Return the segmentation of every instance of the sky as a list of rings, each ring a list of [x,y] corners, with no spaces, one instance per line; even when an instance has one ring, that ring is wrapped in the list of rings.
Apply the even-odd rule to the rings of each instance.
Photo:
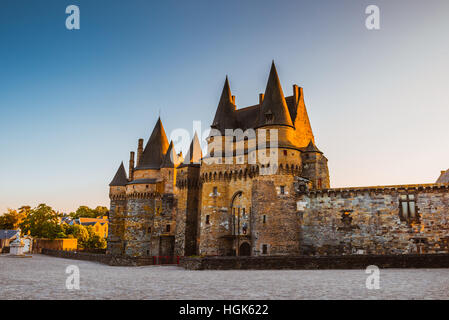
[[[449,84],[449,0],[381,0],[317,0],[159,1],[133,0],[127,1],[1,0],[0,8],[0,212],[24,205],[35,206],[44,202],[58,210],[69,212],[81,205],[109,205],[108,186],[122,160],[128,168],[129,152],[136,149],[138,138],[148,139],[159,115],[168,134],[179,127],[192,131],[192,121],[201,121],[203,131],[209,127],[213,119],[226,75],[239,108],[258,103],[258,94],[264,92],[271,62],[275,61],[285,95],[291,95],[293,83],[303,87],[305,100],[317,145],[328,158],[332,187],[427,183],[435,182],[441,171],[449,168],[449,104],[448,100]],[[380,30],[368,30],[365,25],[365,7],[376,4],[380,9]],[[68,30],[65,25],[66,7],[73,4],[80,8],[80,30]]]

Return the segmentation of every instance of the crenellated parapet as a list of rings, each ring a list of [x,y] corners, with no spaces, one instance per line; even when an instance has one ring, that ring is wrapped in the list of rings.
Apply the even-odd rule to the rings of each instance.
[[[162,199],[162,195],[158,192],[134,192],[127,194],[126,197],[127,200],[132,199]]]
[[[431,183],[433,184],[416,184],[396,185],[376,186],[356,187],[334,188],[325,189],[317,190],[310,190],[308,195],[315,197],[326,196],[331,197],[339,195],[356,195],[369,193],[372,194],[389,194],[421,192],[449,192],[449,184]]]

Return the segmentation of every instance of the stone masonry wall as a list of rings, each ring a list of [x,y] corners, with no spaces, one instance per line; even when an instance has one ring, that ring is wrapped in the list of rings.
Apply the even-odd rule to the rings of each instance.
[[[123,241],[125,226],[126,205],[126,201],[124,196],[117,195],[116,197],[111,199],[110,205],[109,218],[108,234],[107,243],[107,253],[115,255],[119,255],[123,253]]]
[[[186,255],[188,256],[197,254],[199,209],[200,196],[199,173],[200,169],[199,166],[191,165],[179,169],[179,173],[177,177],[177,197],[176,220],[175,245],[175,254],[181,256]]]
[[[129,256],[135,257],[147,255],[157,255],[152,251],[151,240],[151,234],[153,230],[156,203],[155,205],[155,199],[147,198],[130,198],[127,202],[127,214],[125,224],[124,244],[125,254]]]
[[[271,270],[289,269],[294,270],[335,269],[359,269],[364,270],[371,265],[375,265],[381,268],[449,268],[449,254],[405,254],[403,255],[349,255],[345,256],[341,255],[337,256],[268,256],[246,257],[182,257],[180,260],[180,266],[190,270]]]
[[[252,229],[253,255],[262,255],[264,244],[266,247],[266,254],[273,255],[299,254],[299,219],[296,210],[295,194],[293,182],[295,177],[291,174],[278,175],[260,176],[253,182],[252,191],[252,207],[251,211]],[[283,186],[283,193],[280,191]]]
[[[448,252],[449,220],[449,198],[448,185],[413,185],[405,186],[335,189],[316,191],[298,196],[297,209],[301,219],[301,253],[306,254],[349,254],[354,253],[377,254],[434,253]],[[416,217],[408,218],[404,216],[401,199],[408,199],[409,195],[414,200],[412,205],[416,208]]]

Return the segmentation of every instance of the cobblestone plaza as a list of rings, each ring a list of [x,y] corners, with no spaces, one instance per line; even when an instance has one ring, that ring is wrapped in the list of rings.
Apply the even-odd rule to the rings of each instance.
[[[368,276],[364,270],[283,270],[249,271],[238,270],[226,271],[188,271],[176,266],[114,267],[92,262],[57,258],[34,254],[32,258],[11,258],[0,255],[0,299],[251,299],[449,299],[449,269],[381,269],[380,274],[380,290],[368,290],[365,284]],[[66,290],[66,268],[70,265],[77,265],[80,271],[80,290]]]

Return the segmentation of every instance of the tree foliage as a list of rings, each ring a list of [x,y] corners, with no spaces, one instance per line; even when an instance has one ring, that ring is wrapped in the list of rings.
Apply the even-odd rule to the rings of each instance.
[[[107,245],[106,240],[99,236],[94,230],[93,226],[74,225],[70,225],[64,224],[65,232],[69,238],[77,238],[78,248],[85,249],[105,249]]]
[[[70,213],[70,217],[73,219],[76,219],[81,217],[86,218],[96,218],[100,216],[108,216],[109,212],[108,208],[100,206],[98,206],[94,209],[92,209],[86,206],[81,206],[74,212]]]
[[[97,234],[92,226],[72,225],[60,222],[63,215],[45,204],[41,204],[32,209],[30,206],[23,206],[16,210],[8,209],[8,212],[0,216],[0,229],[8,229],[15,230],[20,227],[23,235],[30,235],[36,238],[56,239],[69,238],[77,238],[78,248],[93,249],[104,249],[107,245],[106,240]],[[99,216],[108,216],[108,208],[99,206],[94,209],[84,206],[80,206],[76,212],[71,214],[71,218],[88,217],[95,218]]]
[[[8,212],[0,216],[0,229],[15,230],[17,230],[22,222],[26,215],[24,212],[19,211],[11,209],[8,209]]]
[[[65,238],[66,236],[63,228],[60,224],[60,218],[63,215],[55,211],[49,206],[45,204],[39,204],[36,208],[30,209],[26,211],[27,213],[23,220],[20,224],[20,228],[22,229],[22,234],[28,234],[34,237],[41,238],[55,239],[56,238]]]

